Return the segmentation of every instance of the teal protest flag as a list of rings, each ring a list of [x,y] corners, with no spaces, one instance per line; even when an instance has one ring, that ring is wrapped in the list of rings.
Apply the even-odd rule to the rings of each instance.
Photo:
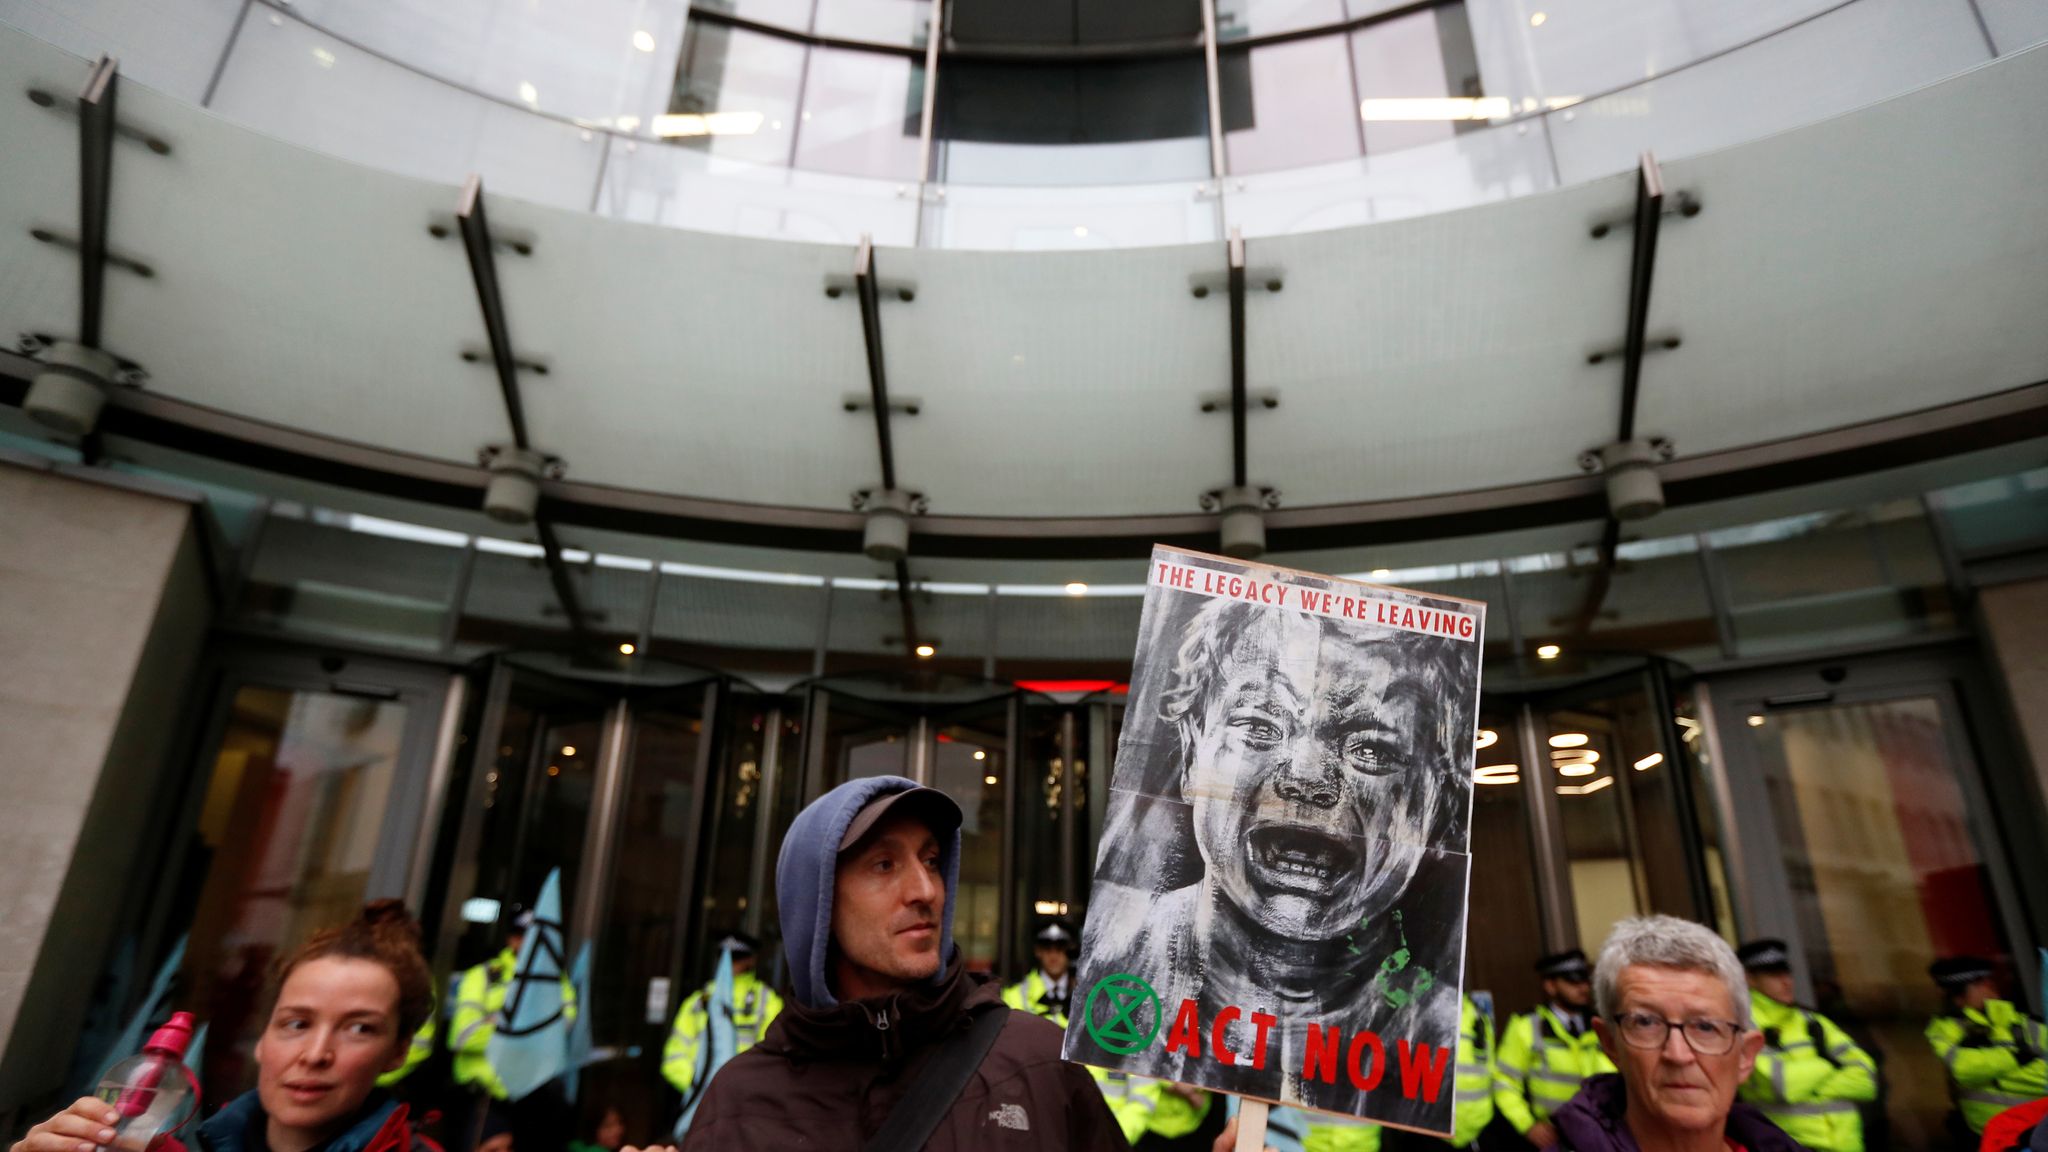
[[[592,1039],[589,988],[591,945],[587,940],[580,945],[571,970],[570,981],[575,991],[578,1010],[569,1031],[566,1060],[567,1070],[563,1078],[566,1099],[573,1106],[577,1101],[581,1069],[591,1060]]]
[[[506,1088],[508,1099],[518,1101],[565,1072],[567,1066],[569,1027],[565,1015],[564,943],[559,868],[550,872],[533,907],[533,924],[524,937],[496,1027],[487,1047],[487,1060]]]
[[[139,1053],[147,1037],[151,1022],[169,1014],[168,994],[172,983],[182,964],[188,939],[181,936],[161,966],[146,996],[124,1029],[113,1041],[111,1047],[93,1074],[96,1083],[99,1076],[118,1062]]]
[[[695,1112],[714,1073],[735,1055],[737,1041],[733,1018],[735,1011],[732,962],[732,951],[729,945],[722,950],[713,985],[713,994],[707,1006],[708,1025],[700,1058],[700,1073],[693,1083],[692,1090],[674,1129],[675,1138],[680,1141],[689,1128]]]

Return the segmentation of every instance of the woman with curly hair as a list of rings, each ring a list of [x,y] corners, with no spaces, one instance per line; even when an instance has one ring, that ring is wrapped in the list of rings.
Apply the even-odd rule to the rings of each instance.
[[[188,1134],[200,1152],[440,1152],[413,1129],[406,1107],[377,1088],[377,1077],[403,1064],[413,1034],[433,1011],[432,976],[420,949],[420,928],[396,899],[371,902],[353,922],[319,932],[278,965],[275,1000],[254,1051],[259,1083]],[[89,1096],[29,1131],[10,1152],[91,1152],[116,1142],[114,1108],[104,1100]]]

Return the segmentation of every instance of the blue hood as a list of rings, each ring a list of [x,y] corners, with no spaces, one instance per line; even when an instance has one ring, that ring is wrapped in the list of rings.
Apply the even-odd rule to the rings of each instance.
[[[914,781],[896,775],[848,781],[826,793],[798,814],[785,836],[778,860],[776,879],[780,921],[794,999],[810,1009],[830,1008],[838,1003],[829,988],[828,964],[838,845],[856,814],[874,798],[919,787]],[[942,839],[940,862],[946,897],[941,921],[940,956],[944,959],[933,981],[941,981],[952,961],[954,913],[960,846],[958,831]]]
[[[231,1101],[195,1130],[196,1143],[207,1152],[242,1152],[247,1146],[246,1136],[252,1123],[263,1123],[265,1115],[257,1091],[251,1090]],[[366,1100],[357,1122],[326,1145],[323,1152],[359,1152],[370,1143],[400,1104],[380,1089]]]

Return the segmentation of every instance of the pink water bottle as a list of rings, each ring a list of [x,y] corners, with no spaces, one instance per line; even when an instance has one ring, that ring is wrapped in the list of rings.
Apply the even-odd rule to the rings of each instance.
[[[118,1062],[104,1074],[95,1095],[116,1108],[115,1137],[109,1146],[127,1152],[146,1152],[186,1123],[196,1111],[199,1101],[199,1083],[182,1061],[195,1033],[191,1013],[177,1012],[153,1034],[141,1053]]]

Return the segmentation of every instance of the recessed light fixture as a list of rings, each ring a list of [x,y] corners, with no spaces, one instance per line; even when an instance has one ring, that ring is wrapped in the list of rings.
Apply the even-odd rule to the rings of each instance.
[[[1371,576],[1375,578],[1383,578],[1392,575],[1391,570],[1386,568],[1376,568],[1371,571]]]
[[[1476,768],[1474,772],[1474,783],[1484,785],[1506,785],[1520,783],[1519,766],[1515,764],[1495,764]]]
[[[1077,597],[1086,595],[1088,591],[1088,585],[1083,582],[1070,582],[1065,585],[1065,591],[1068,595]]]
[[[1479,729],[1476,734],[1475,743],[1475,749],[1483,749],[1493,746],[1499,740],[1499,735],[1495,730],[1485,729]]]
[[[323,47],[315,47],[311,53],[315,60],[324,68],[331,68],[336,61],[336,56],[329,50]]]
[[[998,784],[998,777],[992,774],[984,776],[984,784],[992,786]]]
[[[520,100],[530,105],[537,106],[538,94],[536,86],[530,82],[522,81],[518,87],[518,93]]]
[[[1532,27],[1541,27],[1547,20],[1547,12],[1539,11],[1534,13],[1530,16],[1529,21]]]
[[[564,757],[572,757],[577,754],[577,750],[575,746],[571,745],[564,745],[561,752]]]
[[[656,51],[657,43],[653,34],[646,30],[636,30],[632,36],[633,46],[640,51],[650,53]]]
[[[637,650],[635,644],[628,642],[622,642],[618,647],[619,652],[623,655],[633,655]]]
[[[1558,775],[1568,777],[1580,777],[1592,775],[1597,769],[1591,761],[1577,760],[1556,764]]]
[[[1586,733],[1568,732],[1555,734],[1550,737],[1548,742],[1550,747],[1560,749],[1582,747],[1589,743],[1590,738]]]
[[[973,753],[973,759],[976,761],[984,761],[988,755],[985,750],[976,749]]]
[[[1663,753],[1652,753],[1634,762],[1633,766],[1636,771],[1647,771],[1663,763],[1664,759]]]
[[[1766,722],[1765,716],[1759,714],[1752,714],[1747,719],[1748,724],[1752,727],[1762,727]]]
[[[1078,238],[1086,238],[1089,234],[1089,229],[1084,225],[1076,225],[1073,230],[1074,235]]]
[[[549,765],[547,769],[547,775],[551,777],[559,776],[561,771],[559,765]]]
[[[1562,648],[1555,644],[1544,644],[1537,649],[1537,656],[1541,659],[1548,660],[1557,658],[1561,654]]]
[[[1602,790],[1614,784],[1614,777],[1606,776],[1581,785],[1558,785],[1556,791],[1562,795],[1588,795]]]
[[[936,652],[935,646],[928,644],[921,644],[916,646],[915,651],[916,656],[921,659],[928,659],[934,656]]]

